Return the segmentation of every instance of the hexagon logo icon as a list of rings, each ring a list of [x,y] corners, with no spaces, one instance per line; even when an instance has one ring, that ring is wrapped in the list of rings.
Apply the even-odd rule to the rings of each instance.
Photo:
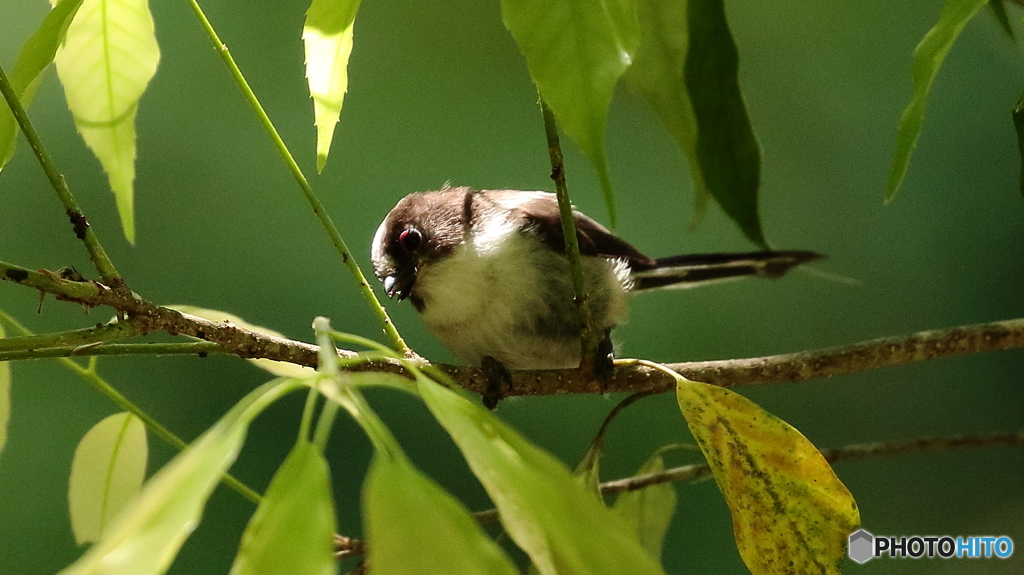
[[[863,529],[860,529],[850,534],[848,542],[848,554],[851,559],[859,564],[863,564],[873,557],[873,540],[874,538],[872,534]]]

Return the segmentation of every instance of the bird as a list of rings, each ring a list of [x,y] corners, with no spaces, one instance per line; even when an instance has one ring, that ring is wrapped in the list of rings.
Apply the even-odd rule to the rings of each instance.
[[[575,298],[556,194],[542,191],[484,190],[446,185],[441,190],[411,193],[402,198],[386,216],[373,237],[371,258],[375,273],[389,298],[408,299],[420,314],[424,324],[450,352],[469,365],[483,368],[495,363],[508,371],[579,368],[583,353],[581,312]],[[625,321],[631,294],[658,289],[686,288],[745,277],[779,278],[795,266],[822,258],[821,254],[802,250],[699,254],[653,259],[574,208],[573,213],[592,328],[604,335],[600,353],[610,353],[610,331]]]

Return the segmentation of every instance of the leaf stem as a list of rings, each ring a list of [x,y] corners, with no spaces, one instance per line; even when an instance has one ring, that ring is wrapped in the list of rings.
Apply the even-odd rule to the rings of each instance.
[[[42,141],[26,113],[2,66],[0,66],[0,89],[24,135],[63,206],[76,235],[84,244],[92,261],[104,284],[116,290],[127,289],[126,283],[117,271],[88,222],[82,209],[73,196],[64,178],[60,173],[43,145]]]
[[[343,407],[363,429],[378,455],[394,458],[405,457],[395,438],[387,427],[379,418],[366,401],[363,395],[353,385],[346,381],[339,368],[338,352],[333,342],[329,319],[317,316],[313,324],[317,342],[320,347],[320,362],[318,369],[322,374],[330,378],[331,383],[337,386],[336,401],[327,401],[314,435],[314,443],[323,449],[338,406]],[[327,406],[334,406],[329,412]]]
[[[314,414],[317,399],[319,395],[315,386],[311,386],[309,390],[305,401],[300,423],[297,440],[299,444],[310,441],[310,431]]]
[[[305,198],[341,256],[342,260],[357,282],[367,304],[381,325],[385,334],[395,350],[404,355],[409,355],[411,351],[398,332],[383,306],[376,297],[356,261],[324,207],[316,195],[307,179],[241,72],[226,46],[218,36],[211,23],[201,9],[196,0],[187,0],[202,27],[245,99],[256,115],[291,173],[298,184]]]
[[[568,192],[565,174],[565,167],[559,140],[557,123],[552,111],[541,96],[540,101],[549,155],[552,169],[550,176],[555,184],[566,254],[568,259],[574,292],[574,300],[580,311],[582,326],[581,336],[582,352],[581,368],[588,367],[593,370],[594,351],[596,351],[598,336],[593,332],[591,312],[585,285],[582,262],[576,230],[572,204]]]

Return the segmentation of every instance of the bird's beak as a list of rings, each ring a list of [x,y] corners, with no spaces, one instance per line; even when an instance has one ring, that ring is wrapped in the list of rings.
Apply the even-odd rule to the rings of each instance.
[[[416,280],[416,270],[414,266],[403,266],[391,274],[383,278],[383,286],[389,298],[395,298],[399,301],[403,300],[409,296]]]

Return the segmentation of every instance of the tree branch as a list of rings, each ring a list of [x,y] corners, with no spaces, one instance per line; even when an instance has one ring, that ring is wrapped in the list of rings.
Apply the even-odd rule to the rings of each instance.
[[[1024,318],[925,331],[907,335],[882,338],[846,346],[753,358],[666,364],[669,368],[690,379],[728,387],[803,381],[952,356],[1024,347]],[[118,293],[95,281],[66,279],[53,272],[32,270],[0,261],[0,278],[55,295],[60,300],[75,302],[87,307],[107,306],[124,313],[137,332],[164,331],[173,335],[183,334],[218,344],[224,351],[245,358],[264,358],[312,367],[317,365],[317,347],[311,344],[272,336],[238,327],[226,322],[214,322],[154,304],[132,293]],[[564,393],[665,392],[673,390],[675,385],[673,378],[658,370],[626,360],[619,360],[611,379],[603,384],[580,370],[512,371],[513,385],[506,395],[548,395]],[[473,367],[436,364],[463,388],[480,393],[488,389],[487,375],[481,370]],[[399,361],[377,360],[349,366],[345,369],[405,374]],[[6,344],[0,351],[23,351],[37,347]],[[93,355],[96,348],[82,348],[79,342],[75,355]],[[342,357],[355,358],[355,352],[340,351]]]
[[[821,453],[830,464],[842,461],[866,459],[876,457],[920,452],[943,451],[960,448],[979,447],[991,447],[1024,444],[1024,430],[1013,433],[999,433],[983,435],[968,435],[948,437],[931,437],[897,441],[856,444],[838,448],[822,449]],[[630,477],[602,483],[600,487],[602,495],[632,491],[658,484],[670,482],[686,482],[712,476],[711,468],[705,463],[673,467],[660,472]]]

